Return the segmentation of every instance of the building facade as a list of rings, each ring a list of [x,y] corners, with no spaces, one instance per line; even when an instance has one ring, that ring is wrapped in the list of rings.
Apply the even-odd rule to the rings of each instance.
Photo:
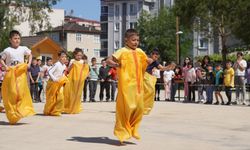
[[[96,57],[98,62],[101,60],[100,55],[100,31],[92,27],[88,27],[74,23],[67,23],[62,26],[59,26],[54,28],[50,31],[43,31],[36,34],[40,35],[49,36],[52,40],[56,41],[62,47],[66,50],[69,51],[73,51],[77,47],[83,49],[85,55],[87,55],[88,59],[91,59],[92,57]]]
[[[127,29],[135,28],[137,26],[137,22],[140,16],[141,11],[144,10],[149,12],[154,15],[158,14],[160,8],[164,6],[172,6],[173,4],[173,0],[101,0],[101,15],[100,19],[101,23],[101,56],[108,56],[118,49],[124,46],[124,42],[123,40],[124,34]]]

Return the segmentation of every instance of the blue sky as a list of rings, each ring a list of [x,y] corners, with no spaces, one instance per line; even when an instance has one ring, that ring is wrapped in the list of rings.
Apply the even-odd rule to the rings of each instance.
[[[69,10],[73,10],[74,12],[73,14],[74,16],[88,19],[95,20],[99,21],[100,19],[100,0],[62,0],[56,5],[52,7],[54,8],[58,8],[66,10],[67,13],[71,11]]]

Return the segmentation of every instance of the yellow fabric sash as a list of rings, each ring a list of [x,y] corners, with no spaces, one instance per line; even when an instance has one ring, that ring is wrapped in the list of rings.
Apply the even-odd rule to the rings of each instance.
[[[63,86],[68,80],[66,76],[62,76],[58,82],[55,82],[51,80],[48,81],[46,89],[46,103],[44,109],[44,114],[47,115],[56,116],[60,116],[64,109],[64,101]]]
[[[82,111],[81,98],[84,85],[84,82],[88,75],[89,71],[89,66],[86,64],[79,63],[78,61],[74,61],[72,65],[72,67],[68,76],[69,82],[67,83],[66,84],[64,88],[64,112],[70,114],[76,114],[81,112]]]
[[[32,99],[31,97],[27,79],[27,71],[28,67],[27,64],[23,63],[15,66],[10,66],[9,69],[5,75],[2,85],[2,96],[6,114],[10,124],[16,124],[21,118],[29,116],[36,114],[35,113],[32,103]]]
[[[153,76],[146,72],[144,75],[144,84],[143,82],[144,88],[144,115],[148,115],[152,109],[154,104],[155,90],[155,85],[157,80],[156,77]]]

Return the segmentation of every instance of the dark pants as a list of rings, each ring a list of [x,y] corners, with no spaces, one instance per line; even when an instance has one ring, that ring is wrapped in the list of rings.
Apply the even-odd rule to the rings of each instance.
[[[43,83],[41,82],[42,83],[38,83],[38,89],[39,87],[38,96],[41,103],[41,95],[43,88]]]
[[[160,80],[159,82],[157,78],[157,81],[155,85],[155,99],[156,101],[156,96],[158,101],[160,100]],[[157,96],[157,95],[158,95],[159,96]]]
[[[30,82],[30,91],[32,99],[36,101],[40,101],[39,95],[38,92],[38,83],[36,81],[38,76],[34,76],[36,77],[32,77],[35,82],[36,83],[32,83],[31,79]]]
[[[188,99],[186,99],[190,102],[193,101],[191,102],[195,102],[195,86],[192,86],[194,85],[190,82],[188,82]],[[192,93],[192,98],[191,96]]]
[[[226,86],[225,88],[225,92],[228,99],[228,102],[231,103],[231,96],[232,94],[231,87]]]
[[[110,98],[110,82],[108,81],[103,81],[105,82],[100,82],[100,92],[99,97],[101,102],[103,99],[104,95],[103,92],[104,94],[104,90],[105,88],[106,96],[106,100],[107,102]]]
[[[89,95],[90,101],[95,101],[95,97],[97,86],[97,81],[90,80],[89,83]]]
[[[114,101],[115,99],[115,94],[117,86],[116,82],[114,81],[112,81],[111,84],[111,101]]]
[[[206,93],[207,99],[206,103],[212,104],[213,102],[213,94],[214,88],[212,84],[211,86],[207,86],[206,89]]]
[[[88,82],[87,78],[84,82],[83,93],[83,101],[86,101],[87,97],[87,88]]]
[[[174,82],[173,80],[171,90],[171,100],[175,101],[175,96],[179,86],[179,84]],[[178,96],[179,96],[179,95],[178,94]]]

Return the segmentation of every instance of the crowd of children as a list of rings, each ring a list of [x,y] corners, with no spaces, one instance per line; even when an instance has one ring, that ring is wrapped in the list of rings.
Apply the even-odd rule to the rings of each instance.
[[[162,75],[156,67],[153,74],[153,75],[158,77],[161,81],[157,82],[156,87],[157,87],[155,92],[158,94],[158,96],[155,96],[155,100],[159,100],[159,91],[159,86],[163,84],[165,91],[165,97],[164,97],[166,101],[175,101],[176,91],[181,84],[179,83],[183,83],[184,95],[184,103],[197,103],[212,104],[219,105],[217,104],[226,105],[236,104],[245,105],[250,105],[250,104],[246,98],[246,85],[249,85],[250,77],[250,72],[249,65],[247,68],[247,62],[243,58],[243,53],[238,51],[237,55],[237,59],[235,63],[228,61],[225,63],[225,67],[223,68],[222,64],[213,62],[211,62],[209,56],[204,56],[202,61],[198,61],[194,64],[189,56],[185,58],[183,66],[178,66],[178,65],[174,68],[168,68],[168,70],[164,71]],[[232,101],[232,92],[234,89],[236,92],[236,99]],[[224,91],[227,98],[227,100],[223,98],[221,91]],[[196,100],[196,90],[198,97]]]

